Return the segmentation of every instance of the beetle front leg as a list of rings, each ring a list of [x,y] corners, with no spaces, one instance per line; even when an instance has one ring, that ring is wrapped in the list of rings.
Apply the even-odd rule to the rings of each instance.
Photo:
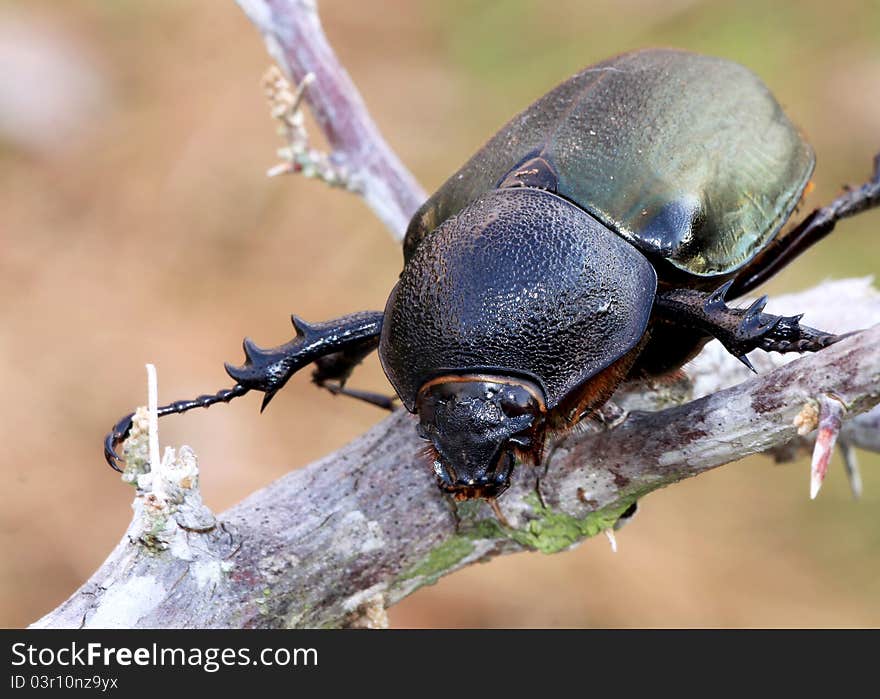
[[[793,316],[779,316],[763,313],[768,297],[763,296],[744,309],[729,308],[724,299],[734,283],[732,279],[715,291],[710,293],[689,289],[672,289],[658,293],[655,303],[655,311],[666,320],[677,325],[702,331],[718,339],[726,349],[754,372],[754,368],[746,356],[754,348],[783,353],[790,352],[816,352],[846,337],[819,330],[800,324],[801,315]]]
[[[350,395],[361,393],[344,389],[344,382],[353,369],[363,358],[377,347],[383,319],[383,312],[359,312],[328,322],[309,324],[295,316],[290,317],[297,334],[290,342],[272,349],[261,349],[248,338],[244,339],[245,363],[239,368],[226,363],[226,371],[236,382],[234,387],[188,400],[178,401],[158,408],[159,416],[183,413],[198,407],[206,408],[220,402],[228,402],[253,390],[263,392],[262,411],[295,372],[313,362],[318,364],[314,377],[315,382],[335,392],[343,392]],[[125,440],[131,430],[133,414],[129,414],[116,423],[104,440],[104,455],[109,465],[119,472],[123,460],[116,452],[116,447]],[[338,386],[325,386],[324,381],[334,379],[339,382]],[[372,394],[354,395],[372,403]]]
[[[310,324],[295,316],[290,317],[297,334],[291,341],[275,348],[265,349],[259,347],[248,338],[242,342],[246,357],[243,366],[225,365],[227,373],[239,384],[250,390],[256,390],[265,393],[260,411],[265,408],[274,396],[298,370],[313,362],[319,362],[315,374],[315,382],[322,386],[327,379],[337,379],[342,385],[354,367],[367,355],[377,347],[383,319],[383,312],[361,312],[328,322]]]

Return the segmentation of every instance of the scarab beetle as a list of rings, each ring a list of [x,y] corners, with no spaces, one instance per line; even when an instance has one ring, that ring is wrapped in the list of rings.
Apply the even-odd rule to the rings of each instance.
[[[405,235],[403,270],[383,312],[363,312],[312,325],[293,316],[296,338],[272,350],[244,340],[245,365],[225,367],[235,387],[160,408],[162,416],[229,400],[254,390],[264,393],[263,408],[296,371],[314,362],[314,382],[333,391],[391,408],[393,399],[346,388],[346,380],[365,356],[377,349],[385,372],[402,403],[419,417],[418,433],[427,441],[439,487],[459,499],[497,497],[508,487],[516,460],[538,463],[548,436],[567,430],[599,408],[625,378],[663,374],[681,366],[713,336],[750,367],[746,354],[755,349],[783,352],[817,351],[840,338],[800,324],[800,316],[782,317],[763,313],[766,296],[741,310],[725,303],[752,290],[833,229],[836,221],[880,204],[880,159],[876,159],[872,180],[782,231],[808,186],[814,165],[813,152],[763,83],[750,71],[730,61],[673,50],[646,50],[610,58],[571,77],[511,120],[416,212]],[[116,448],[132,424],[127,415],[104,440],[109,463],[117,468]]]

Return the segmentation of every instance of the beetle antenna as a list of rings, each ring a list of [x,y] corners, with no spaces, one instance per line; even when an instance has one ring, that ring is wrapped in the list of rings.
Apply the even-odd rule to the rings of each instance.
[[[193,399],[177,401],[164,406],[159,407],[157,412],[159,417],[171,414],[180,414],[199,407],[206,408],[219,402],[227,403],[235,398],[245,395],[250,389],[237,383],[233,388],[223,389],[214,394],[205,394]],[[123,472],[124,460],[116,451],[116,447],[127,438],[131,430],[134,413],[130,413],[118,421],[104,439],[104,455],[107,462],[113,469],[119,472]]]

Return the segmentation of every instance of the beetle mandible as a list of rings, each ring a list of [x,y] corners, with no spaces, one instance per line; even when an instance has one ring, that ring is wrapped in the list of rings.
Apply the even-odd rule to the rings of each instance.
[[[817,351],[841,338],[800,324],[801,316],[783,317],[763,313],[766,296],[741,310],[726,303],[751,291],[832,230],[837,221],[880,204],[880,157],[875,159],[872,179],[782,231],[806,191],[815,163],[814,153],[760,79],[737,63],[676,50],[644,50],[615,57],[579,72],[513,118],[414,214],[404,239],[404,267],[383,311],[357,313],[314,325],[292,316],[296,337],[282,346],[266,350],[244,339],[245,364],[225,368],[236,384],[217,393],[161,407],[160,416],[225,402],[254,390],[264,393],[263,409],[294,373],[313,362],[316,385],[390,409],[394,399],[348,388],[346,382],[355,367],[376,348],[387,377],[406,408],[419,416],[418,433],[427,440],[439,488],[458,499],[497,498],[509,485],[516,460],[538,464],[549,435],[564,432],[597,410],[626,378],[663,375],[683,365],[712,337],[751,368],[746,354],[755,349],[782,352]],[[114,450],[131,429],[131,414],[119,421],[105,440],[106,459],[116,469],[121,460]]]

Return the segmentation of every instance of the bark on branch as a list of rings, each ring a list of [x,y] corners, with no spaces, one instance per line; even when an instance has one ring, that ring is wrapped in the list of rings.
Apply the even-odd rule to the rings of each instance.
[[[512,489],[499,501],[507,522],[502,524],[484,502],[453,504],[435,487],[429,464],[422,462],[412,416],[400,410],[343,449],[281,479],[216,517],[201,503],[195,454],[184,447],[157,472],[138,476],[133,520],[121,542],[91,579],[67,601],[33,625],[37,627],[301,627],[381,625],[385,609],[414,590],[468,564],[511,551],[560,551],[613,526],[631,503],[655,489],[753,453],[771,450],[777,458],[788,458],[812,441],[797,432],[811,426],[816,407],[829,395],[846,407],[839,443],[880,451],[880,374],[880,297],[867,280],[848,280],[772,302],[767,311],[786,314],[807,311],[809,324],[835,331],[875,326],[819,353],[790,362],[775,355],[752,356],[762,375],[752,378],[714,342],[687,370],[692,381],[623,387],[613,399],[612,426],[582,430],[554,446],[543,468],[518,467]],[[378,134],[355,90],[325,41],[313,4],[305,0],[237,0],[265,36],[269,49],[289,75],[298,80],[309,72],[318,76],[306,95],[338,159],[364,179],[361,191],[380,218],[399,234],[424,195]],[[148,433],[138,424],[129,444],[134,462],[146,460]]]

